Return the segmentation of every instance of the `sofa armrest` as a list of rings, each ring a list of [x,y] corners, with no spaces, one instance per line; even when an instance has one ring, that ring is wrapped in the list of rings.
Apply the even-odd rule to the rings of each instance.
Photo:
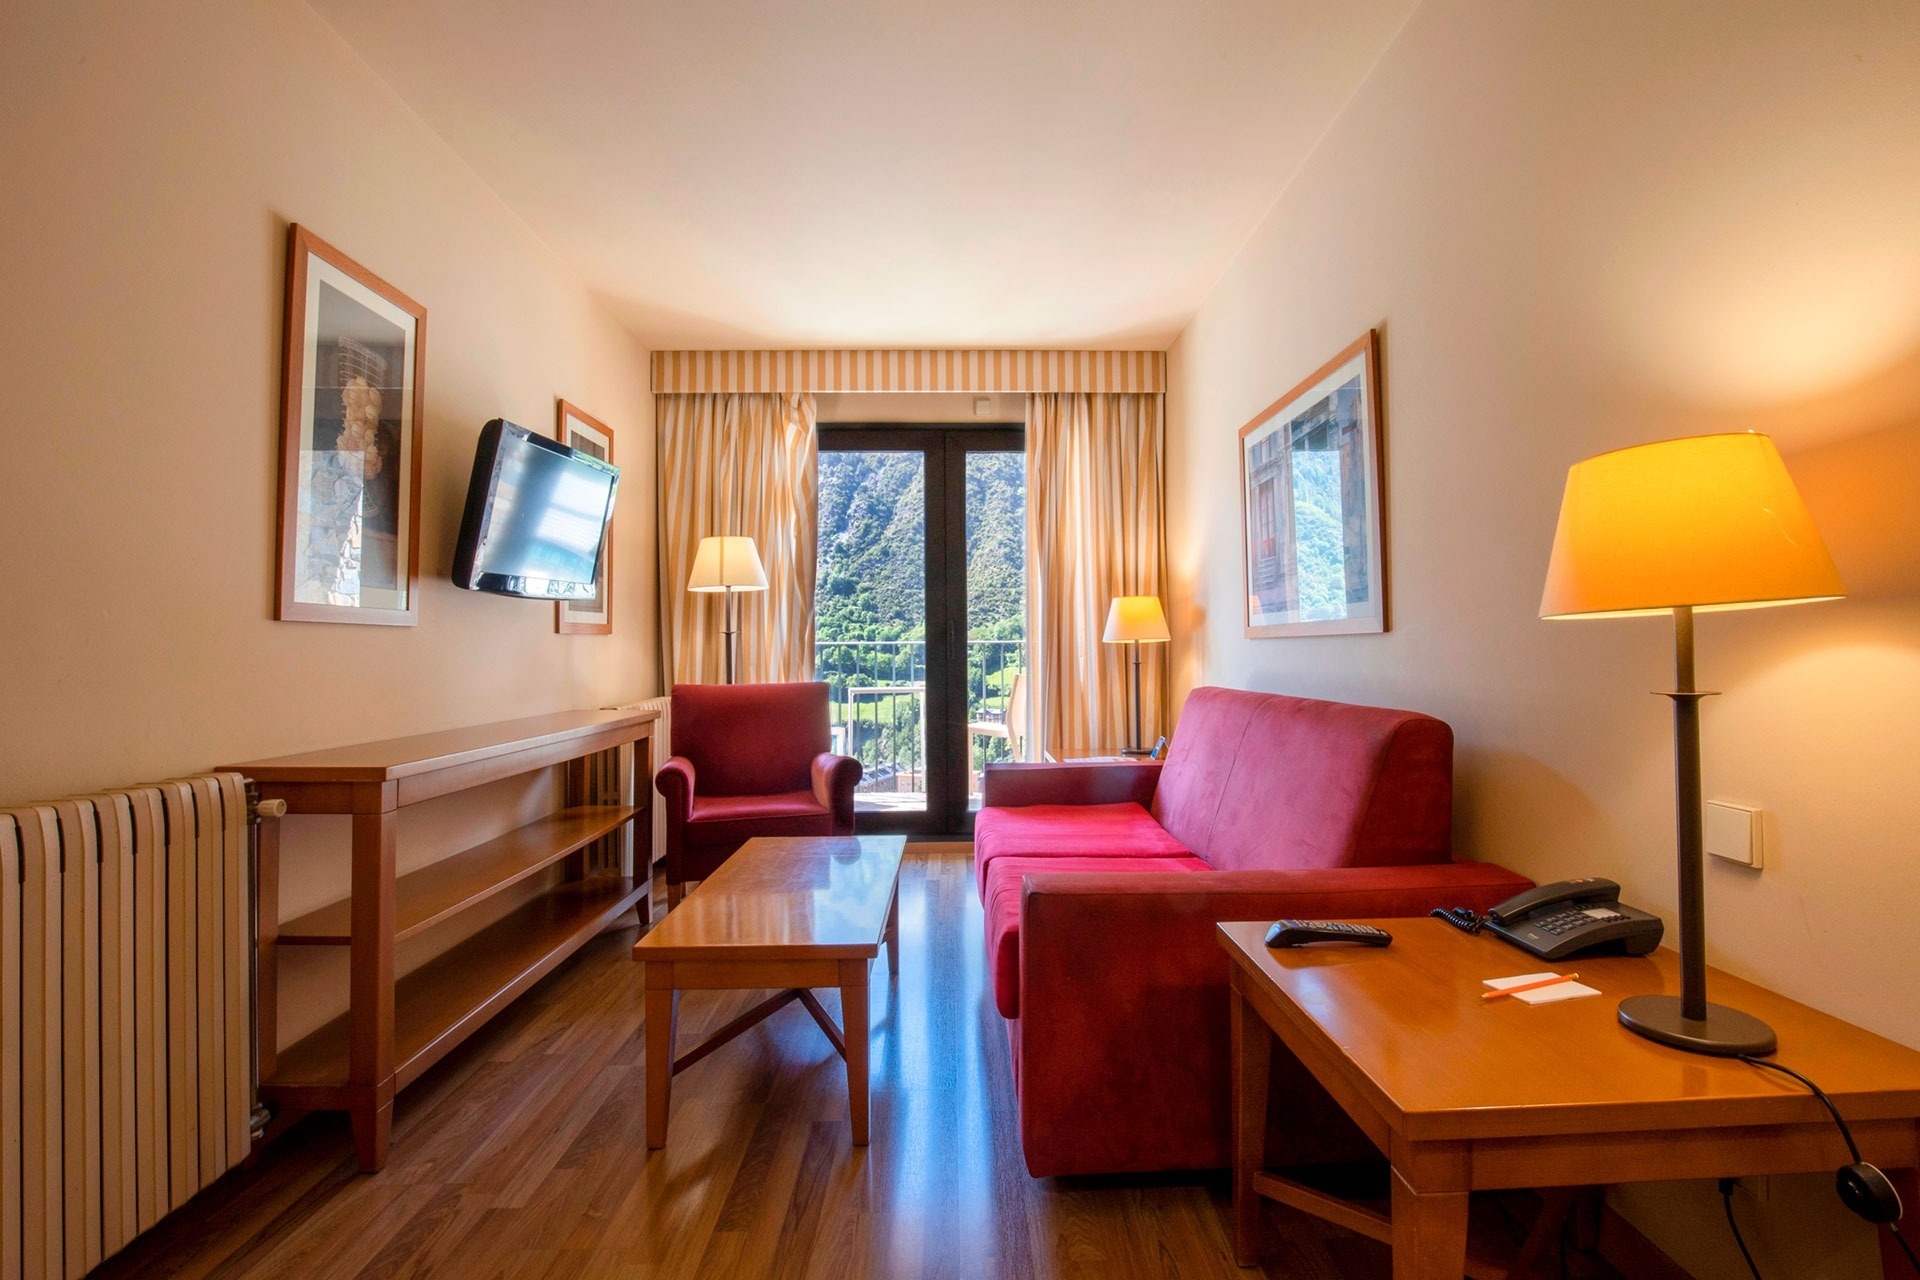
[[[863,775],[863,767],[857,758],[822,752],[813,759],[811,769],[812,789],[817,802],[831,811],[834,836],[853,835],[855,796],[856,788]]]
[[[1150,808],[1163,762],[1145,761],[991,764],[984,767],[982,807],[1012,808],[1040,805],[1081,805],[1135,802]]]
[[[665,812],[670,820],[677,819],[682,822],[690,819],[692,801],[695,791],[695,770],[692,761],[682,756],[675,756],[668,759],[655,774],[654,787],[666,802]]]
[[[1228,956],[1214,938],[1217,921],[1284,918],[1355,918],[1423,915],[1436,906],[1465,905],[1481,911],[1530,885],[1528,880],[1489,863],[1444,863],[1334,870],[1185,873],[1036,873],[1024,877],[1019,948],[1018,1072],[1022,1142],[1030,1173],[1041,1175],[1168,1168],[1166,1151],[1179,1150],[1178,1167],[1218,1167],[1230,1159]]]

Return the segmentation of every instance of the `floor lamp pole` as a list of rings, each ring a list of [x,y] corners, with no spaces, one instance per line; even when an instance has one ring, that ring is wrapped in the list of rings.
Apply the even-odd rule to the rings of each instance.
[[[730,685],[736,682],[735,649],[737,625],[736,594],[732,587],[727,587],[724,592],[725,601],[723,630],[725,682]]]
[[[1140,641],[1131,641],[1132,695],[1133,706],[1132,731],[1130,745],[1121,752],[1126,755],[1143,755],[1147,753],[1142,746],[1142,699]]]
[[[1699,700],[1712,695],[1695,688],[1694,611],[1691,606],[1674,607],[1676,688],[1668,693],[1674,705],[1676,808],[1679,902],[1679,942],[1682,995],[1635,996],[1621,1002],[1618,1018],[1627,1028],[1650,1039],[1689,1051],[1724,1056],[1773,1053],[1778,1043],[1769,1025],[1745,1012],[1707,1002],[1704,909],[1704,851]]]

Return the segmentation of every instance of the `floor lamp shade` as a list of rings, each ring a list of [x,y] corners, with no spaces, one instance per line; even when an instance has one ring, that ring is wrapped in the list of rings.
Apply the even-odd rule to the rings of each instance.
[[[1680,605],[1702,610],[1730,609],[1838,598],[1845,593],[1835,566],[1771,439],[1755,432],[1673,440],[1604,453],[1573,466],[1568,475],[1540,610],[1545,617],[1658,615]]]
[[[736,593],[746,591],[760,591],[768,589],[768,581],[753,539],[745,536],[713,536],[701,538],[687,586],[691,593],[725,593],[723,636],[725,681],[731,685],[735,680],[735,643],[737,632]]]
[[[1777,1047],[1773,1030],[1756,1018],[1706,1000],[1701,769],[1698,690],[1694,678],[1694,612],[1832,600],[1845,594],[1837,570],[1771,439],[1747,432],[1664,441],[1597,455],[1570,468],[1539,612],[1546,618],[1621,617],[1673,614],[1675,633],[1674,727],[1681,995],[1640,996],[1621,1002],[1619,1021],[1635,1033],[1677,1048],[1716,1055],[1767,1054]]]
[[[701,538],[688,583],[688,590],[696,592],[767,590],[768,582],[753,539],[745,536],[715,536]]]
[[[1170,634],[1161,601],[1154,596],[1123,596],[1112,599],[1103,634],[1103,643],[1131,643],[1132,687],[1133,710],[1130,743],[1122,752],[1128,755],[1148,754],[1142,743],[1142,704],[1139,645],[1143,643],[1161,643],[1170,641]]]

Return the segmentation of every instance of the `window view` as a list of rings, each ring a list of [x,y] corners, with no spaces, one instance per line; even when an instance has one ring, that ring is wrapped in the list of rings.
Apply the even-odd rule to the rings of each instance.
[[[930,760],[927,733],[929,658],[926,642],[926,455],[920,452],[823,450],[818,457],[819,513],[816,595],[816,674],[831,687],[834,750],[859,758],[865,769],[856,804],[863,811],[926,810],[928,776],[941,762]],[[984,764],[1017,758],[1026,748],[1025,477],[1023,453],[967,453],[965,461],[967,791],[977,799]]]

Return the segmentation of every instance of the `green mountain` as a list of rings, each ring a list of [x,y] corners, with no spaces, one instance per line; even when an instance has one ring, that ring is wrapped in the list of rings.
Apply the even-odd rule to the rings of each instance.
[[[821,453],[818,468],[818,516],[817,637],[821,642],[915,640],[924,639],[926,538],[923,457],[920,453]],[[967,475],[967,550],[970,641],[1024,639],[1025,585],[1025,483],[1023,454],[971,455]]]

